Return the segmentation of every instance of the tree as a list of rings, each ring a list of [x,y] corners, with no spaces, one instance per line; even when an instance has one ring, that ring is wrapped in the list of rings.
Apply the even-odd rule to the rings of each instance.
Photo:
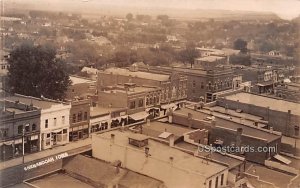
[[[242,53],[246,53],[247,51],[247,42],[245,40],[238,38],[240,39],[238,39],[234,41],[234,49],[240,50]]]
[[[65,96],[65,92],[71,83],[69,76],[66,71],[66,64],[61,60],[56,58],[56,50],[48,46],[35,46],[26,44],[22,44],[11,52],[9,57],[7,59],[9,66],[8,71],[8,80],[9,90],[14,93],[17,93],[30,96],[39,97],[43,96],[48,98],[55,99],[61,99]]]
[[[132,13],[128,13],[126,16],[126,18],[129,22],[130,21],[133,19],[133,14]]]
[[[190,63],[191,67],[192,67],[194,63],[194,59],[198,57],[199,56],[199,52],[196,49],[194,44],[190,43],[188,45],[187,43],[186,49],[183,50],[179,52],[179,54],[177,58],[178,58],[178,60],[184,63]]]

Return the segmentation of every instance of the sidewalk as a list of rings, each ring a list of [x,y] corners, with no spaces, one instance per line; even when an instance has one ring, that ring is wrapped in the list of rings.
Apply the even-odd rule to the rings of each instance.
[[[67,144],[64,146],[58,146],[54,148],[41,151],[36,153],[25,155],[24,160],[25,158],[24,163],[26,163],[43,158],[53,155],[65,152],[67,151],[79,149],[79,148],[84,147],[89,148],[91,145],[91,138],[88,138],[86,139],[74,142],[71,142]],[[20,158],[17,158],[6,161],[0,163],[0,170],[4,170],[3,169],[15,166],[22,164],[22,157],[18,157]]]

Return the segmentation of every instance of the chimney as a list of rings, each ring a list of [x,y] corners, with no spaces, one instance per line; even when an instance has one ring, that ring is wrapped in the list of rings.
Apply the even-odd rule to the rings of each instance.
[[[171,134],[169,137],[169,145],[170,147],[174,147],[174,142],[175,138],[174,134]]]
[[[111,134],[111,144],[114,144],[115,138],[115,134]]]
[[[169,159],[172,166],[173,166],[174,157],[170,156]]]
[[[236,139],[236,146],[239,147],[241,146],[241,141],[243,130],[243,128],[237,128]]]
[[[150,120],[151,119],[147,119],[147,121],[146,125],[149,126],[151,125]]]

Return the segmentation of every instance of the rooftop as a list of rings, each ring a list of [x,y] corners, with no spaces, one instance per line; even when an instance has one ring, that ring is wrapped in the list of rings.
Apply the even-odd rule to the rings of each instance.
[[[16,94],[11,96],[6,96],[5,98],[6,100],[15,101],[20,101],[18,102],[26,104],[28,105],[33,104],[33,106],[43,109],[47,109],[52,107],[54,105],[65,104],[59,101],[56,101],[48,99],[37,98],[29,96],[19,95],[20,94]]]
[[[168,165],[170,162],[170,157],[173,157],[173,167],[187,170],[187,171],[198,174],[207,178],[208,178],[217,173],[223,171],[228,168],[220,164],[211,162],[207,164],[208,163],[203,163],[203,159],[199,158],[175,148],[171,147],[168,145],[149,139],[147,147],[149,148],[149,153],[151,154],[151,158],[154,160],[165,161]],[[138,149],[128,143],[128,138],[137,133],[127,132],[129,131],[122,132],[118,130],[114,130],[100,134],[96,134],[95,137],[107,140],[111,139],[111,134],[115,134],[114,143],[117,145],[123,147],[131,148],[136,151]],[[159,171],[161,169],[154,168],[149,164],[143,169],[151,170],[151,172]],[[140,148],[141,152],[144,152],[144,148]]]
[[[150,123],[150,127],[149,125],[144,125],[143,128],[143,134],[153,137],[158,138],[160,137],[158,136],[162,134],[160,133],[166,132],[174,134],[175,138],[175,140],[179,137],[183,136],[183,134],[192,131],[189,129],[188,128],[173,124],[158,122],[160,121],[154,121]]]
[[[118,85],[116,86],[107,86],[104,90],[103,92],[109,92],[113,91],[114,92],[118,92],[132,94],[146,92],[157,90],[159,89],[154,87],[139,86],[135,86],[127,89],[125,86],[126,85]]]
[[[131,71],[127,69],[119,68],[109,68],[105,70],[104,73],[110,73],[119,75],[128,76],[136,77],[141,78],[152,80],[161,81],[168,81],[169,79],[169,75],[159,74],[146,72],[136,71]]]
[[[239,128],[242,128],[243,130],[243,135],[248,136],[255,137],[264,140],[272,141],[279,138],[281,136],[274,134],[252,127],[238,123],[234,122],[233,121],[217,117],[215,117],[216,122],[216,126],[223,128],[230,129],[235,131]],[[174,114],[179,114],[187,116],[188,112],[192,114],[194,119],[202,120],[211,115],[198,111],[194,111],[196,110],[186,108],[182,108],[182,109],[175,111]]]
[[[205,56],[207,57],[202,57],[194,59],[197,61],[212,62],[219,61],[217,60],[225,59],[225,57],[215,56]]]
[[[70,76],[70,80],[72,81],[72,85],[86,83],[91,83],[95,82],[95,81],[85,78],[74,76]]]
[[[95,107],[90,107],[91,111],[90,109],[90,116],[92,117],[104,115],[108,114],[112,112],[126,110],[125,108],[119,108],[105,107],[97,106]]]
[[[254,94],[246,93],[238,93],[236,94],[235,94],[224,97],[226,99],[235,101],[239,100],[239,102],[243,103],[250,104],[258,106],[268,108],[266,107],[270,107],[270,110],[274,110],[284,112],[288,112],[288,110],[291,110],[291,114],[297,115],[300,116],[300,104],[298,103],[286,101],[284,100],[267,97]]]

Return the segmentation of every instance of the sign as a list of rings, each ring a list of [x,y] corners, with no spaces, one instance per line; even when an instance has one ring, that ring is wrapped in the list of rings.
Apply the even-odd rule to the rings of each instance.
[[[61,159],[65,158],[69,156],[67,152],[63,153],[56,155],[52,157],[50,157],[35,163],[27,166],[25,167],[24,168],[25,171],[33,169],[44,165],[50,163],[54,162]]]

